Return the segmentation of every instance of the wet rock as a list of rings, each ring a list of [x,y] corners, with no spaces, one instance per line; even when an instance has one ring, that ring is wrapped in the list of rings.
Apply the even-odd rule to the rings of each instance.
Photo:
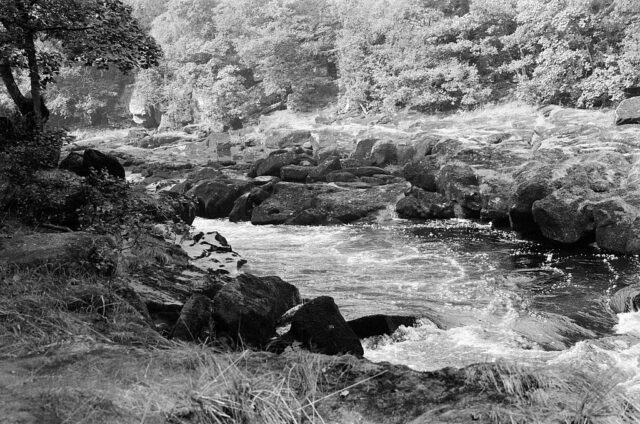
[[[294,165],[287,165],[283,167],[282,166],[280,176],[283,181],[296,182],[302,183],[306,182],[307,178],[313,167]]]
[[[536,162],[530,162],[521,167],[514,175],[514,188],[509,211],[509,217],[511,226],[514,230],[526,233],[537,233],[539,230],[533,219],[532,208],[534,202],[542,199],[551,194],[554,188],[551,183],[553,171],[553,166]]]
[[[294,224],[302,221],[316,224],[319,218],[322,224],[349,223],[368,216],[380,210],[384,209],[390,204],[395,204],[406,188],[406,184],[391,184],[375,187],[365,184],[363,188],[343,187],[325,184],[308,184],[304,185],[288,183],[277,183],[273,195],[259,206],[254,209],[251,222],[256,225],[275,224]]]
[[[7,267],[27,267],[50,266],[57,271],[74,270],[85,270],[101,274],[110,275],[114,273],[117,267],[118,259],[115,250],[117,246],[114,240],[108,236],[101,236],[84,232],[71,232],[67,233],[39,233],[28,235],[16,235],[11,238],[0,238],[0,266]]]
[[[289,165],[297,165],[304,161],[315,164],[315,159],[305,154],[301,154],[293,152],[288,152],[271,155],[257,165],[255,172],[256,176],[270,175],[279,177],[282,167]]]
[[[434,158],[426,158],[419,162],[411,163],[407,164],[403,169],[403,175],[405,179],[415,186],[424,190],[433,192],[437,191],[437,176],[439,171],[439,167],[437,164],[437,158],[433,157]]]
[[[438,188],[438,192],[442,193],[448,200],[454,201],[463,208],[467,210],[479,213],[482,207],[478,179],[474,170],[470,166],[460,162],[455,162],[444,165],[439,171],[436,179]],[[467,214],[464,210],[462,213]]]
[[[396,204],[396,211],[401,218],[410,219],[449,219],[455,216],[453,204],[440,193],[430,192],[414,187],[409,193]]]
[[[190,189],[186,194],[195,197],[198,202],[198,210],[197,215],[207,218],[216,218],[227,217],[232,210],[235,202],[240,196],[251,188],[251,183],[246,181],[238,180],[203,180]]]
[[[371,151],[371,157],[369,161],[371,165],[380,166],[380,167],[392,164],[398,164],[398,151],[397,147],[395,143],[391,141],[378,141],[373,147]]]
[[[362,339],[370,337],[393,334],[400,326],[415,326],[417,322],[416,317],[408,316],[387,315],[377,314],[348,321],[347,323],[358,337]]]
[[[224,237],[216,231],[206,232],[200,232],[189,238],[182,238],[179,244],[189,257],[189,263],[203,270],[217,274],[228,275],[235,275],[237,272],[246,262],[242,257],[232,250],[232,248]]]
[[[329,173],[340,170],[342,168],[341,163],[339,158],[334,156],[325,159],[320,162],[317,167],[313,168],[309,173],[307,178],[307,182],[311,182],[326,181],[326,178]]]
[[[371,165],[371,158],[372,150],[374,146],[379,140],[375,138],[367,138],[357,142],[355,151],[349,156],[355,161],[363,165]]]
[[[633,98],[626,99],[621,102],[616,109],[615,116],[615,125],[636,124],[640,124],[640,97],[631,97]]]
[[[208,298],[199,294],[195,294],[189,298],[182,308],[178,319],[171,332],[169,337],[185,341],[198,341],[206,339],[210,332],[212,321],[213,302]]]
[[[594,193],[584,189],[563,189],[554,192],[543,199],[534,202],[532,206],[532,213],[534,221],[538,226],[542,234],[545,238],[565,244],[571,244],[579,242],[591,241],[595,227],[592,213],[590,208],[589,199]]]
[[[640,285],[635,285],[627,286],[615,292],[611,298],[609,304],[612,310],[616,313],[622,313],[635,312],[640,309]]]
[[[276,324],[278,320],[285,312],[301,302],[299,293],[296,287],[283,281],[278,277],[258,277],[248,274],[241,274],[234,280],[223,287],[213,300],[216,337],[228,337],[233,341],[245,343],[257,347],[265,347],[270,339],[276,335]]]
[[[310,351],[330,355],[335,355],[349,353],[360,357],[365,353],[358,337],[341,315],[338,307],[332,297],[322,296],[304,304],[293,316],[289,333],[290,337],[299,342]]]
[[[233,208],[229,215],[229,220],[233,222],[250,221],[254,209],[271,196],[275,182],[273,181],[263,186],[253,188],[250,192],[244,194],[235,201]]]
[[[513,182],[511,178],[501,176],[490,178],[484,178],[479,187],[479,191],[481,199],[481,205],[480,218],[485,221],[491,221],[495,226],[507,227],[510,225],[509,216],[509,211],[511,204],[511,193]]]
[[[613,198],[598,203],[592,207],[593,216],[596,228],[596,241],[599,247],[608,251],[625,254],[636,254],[640,253],[640,214],[637,208],[629,204],[620,198]]]
[[[85,149],[83,156],[83,172],[85,172],[84,176],[88,175],[90,170],[93,169],[99,173],[105,170],[112,176],[123,179],[125,178],[125,170],[118,160],[118,159],[111,155],[105,154],[97,150],[91,149]]]

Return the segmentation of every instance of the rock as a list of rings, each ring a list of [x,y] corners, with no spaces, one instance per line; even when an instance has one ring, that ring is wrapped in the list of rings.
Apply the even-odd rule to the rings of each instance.
[[[155,214],[156,222],[163,222],[167,220],[178,222],[177,217],[183,222],[188,225],[192,224],[196,217],[197,211],[197,206],[194,201],[175,191],[160,191],[156,195],[160,203],[171,209],[170,214],[162,213]]]
[[[184,135],[180,134],[166,133],[159,134],[155,134],[149,137],[144,137],[136,143],[137,147],[146,148],[154,148],[166,145],[171,144],[184,139]]]
[[[301,342],[303,346],[313,352],[331,355],[335,355],[348,353],[358,356],[363,356],[364,351],[358,337],[344,319],[332,297],[322,296],[304,304],[295,314],[292,319],[289,334],[294,340]]]
[[[85,170],[83,155],[76,152],[72,152],[64,159],[63,159],[59,165],[59,169],[64,169],[72,172],[78,175],[86,175],[86,168]]]
[[[358,141],[357,143],[355,151],[351,154],[350,158],[363,165],[372,165],[371,160],[372,150],[374,146],[378,141],[378,139],[372,138],[368,138]]]
[[[510,177],[501,176],[490,178],[484,178],[479,187],[479,191],[481,199],[481,204],[480,219],[492,222],[495,226],[506,227],[510,226],[509,216],[509,212],[511,205],[511,192],[513,181]]]
[[[118,159],[111,155],[105,154],[97,150],[91,149],[85,149],[83,156],[83,165],[85,176],[89,174],[89,170],[93,168],[97,172],[99,173],[105,170],[112,176],[123,179],[125,178],[125,170],[118,160]]]
[[[469,211],[479,214],[482,207],[479,189],[479,182],[474,170],[470,166],[460,162],[448,163],[441,168],[436,179],[438,190],[441,193],[449,200],[454,201],[463,208]]]
[[[372,166],[364,166],[360,167],[356,167],[346,168],[342,169],[342,171],[350,173],[358,177],[371,177],[377,175],[388,175],[391,173],[384,169],[378,167]]]
[[[419,162],[408,163],[403,169],[403,175],[405,179],[415,186],[424,190],[433,192],[437,191],[437,185],[436,181],[439,170],[439,166],[437,164],[437,159],[434,157],[428,157]]]
[[[593,237],[593,232],[595,228],[593,216],[589,207],[589,191],[585,189],[567,189],[563,188],[552,193],[543,199],[535,201],[532,206],[533,220],[538,226],[542,234],[545,238],[565,244],[571,244],[579,242],[590,242]]]
[[[283,181],[296,182],[304,183],[307,179],[307,177],[313,168],[312,167],[295,165],[287,165],[282,167],[280,176]]]
[[[396,144],[391,141],[378,141],[373,147],[371,151],[370,165],[380,166],[380,167],[392,164],[398,164],[398,150]]]
[[[87,270],[111,276],[116,270],[118,260],[115,252],[116,244],[112,238],[107,236],[101,236],[84,232],[70,232],[68,233],[39,233],[28,235],[16,235],[12,238],[0,238],[0,266],[9,267],[27,267],[50,266],[57,272],[73,269]]]
[[[301,146],[312,139],[311,131],[306,130],[274,130],[267,134],[265,141],[265,145],[268,147],[282,149],[292,147]]]
[[[194,294],[183,306],[179,317],[170,334],[171,338],[179,339],[185,341],[199,341],[206,340],[209,335],[212,321],[213,302],[208,298],[199,294]]]
[[[640,124],[640,97],[633,97],[621,101],[616,109],[615,114],[615,125],[636,124]]]
[[[224,237],[216,231],[206,232],[200,232],[189,238],[181,239],[179,246],[189,255],[189,264],[193,265],[203,270],[214,273],[224,275],[235,275],[238,271],[246,262],[242,257],[232,250],[232,248]]]
[[[287,152],[273,155],[268,157],[258,165],[255,172],[256,176],[270,175],[279,177],[282,167],[289,165],[295,165],[299,164],[303,161],[307,161],[315,164],[315,160],[309,156],[304,154],[300,154],[293,152]]]
[[[549,195],[553,191],[553,187],[551,183],[554,167],[537,162],[529,162],[521,167],[514,175],[514,186],[509,213],[509,217],[512,229],[525,233],[533,234],[540,232],[533,219],[532,208],[534,202],[542,199]]]
[[[325,177],[326,182],[354,182],[358,180],[356,176],[350,172],[344,171],[331,171]]]
[[[640,308],[640,286],[636,284],[636,285],[627,286],[615,292],[611,298],[609,304],[612,310],[617,314],[622,313],[637,312]]]
[[[129,110],[135,123],[149,129],[159,128],[162,118],[162,112],[159,106],[150,101],[147,95],[140,90],[136,89],[133,93],[129,105]]]
[[[401,326],[415,326],[417,322],[417,318],[410,316],[400,316],[376,314],[355,319],[347,322],[347,323],[358,337],[362,339],[375,336],[388,335],[392,334]]]
[[[226,284],[213,299],[214,311],[213,315],[217,337],[228,337],[233,341],[245,343],[260,348],[265,347],[270,339],[276,335],[276,324],[278,320],[285,312],[301,302],[298,290],[295,286],[285,282],[278,277],[258,277],[248,274],[241,274],[234,280]]]
[[[333,156],[325,159],[320,162],[317,167],[313,168],[309,173],[307,178],[307,182],[326,181],[326,178],[329,173],[340,170],[342,168],[340,160],[338,157]]]
[[[185,194],[193,196],[197,199],[198,205],[198,211],[196,215],[207,218],[218,218],[227,217],[233,208],[235,200],[251,188],[251,183],[246,181],[236,180],[203,180],[198,183]]]
[[[396,211],[401,218],[410,219],[449,219],[455,216],[453,204],[439,193],[429,192],[414,187],[408,195],[400,200],[396,205]]]
[[[260,204],[271,196],[275,181],[273,181],[263,186],[253,188],[249,193],[245,193],[234,202],[233,208],[229,215],[230,222],[250,221],[255,207],[260,205]]]
[[[636,254],[640,253],[640,214],[638,209],[619,198],[612,198],[593,205],[592,210],[594,220],[596,228],[595,232],[597,245],[603,249],[608,251],[625,254]]]
[[[302,224],[309,225],[345,223],[349,223],[368,216],[380,210],[386,209],[389,204],[395,204],[404,191],[406,184],[392,184],[376,187],[366,185],[365,189],[342,187],[325,184],[308,184],[304,185],[288,183],[277,183],[274,189],[274,194],[260,205],[254,209],[251,220],[254,225],[279,224]]]

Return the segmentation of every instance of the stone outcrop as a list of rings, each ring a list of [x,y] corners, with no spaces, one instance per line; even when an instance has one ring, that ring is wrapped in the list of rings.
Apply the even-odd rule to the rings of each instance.
[[[188,195],[193,196],[197,199],[198,205],[197,215],[206,218],[216,218],[227,217],[233,209],[235,201],[246,192],[250,190],[252,186],[250,182],[243,180],[218,179],[212,180],[201,180],[185,193]]]
[[[448,200],[445,196],[439,193],[425,191],[414,186],[409,193],[396,204],[396,211],[401,218],[414,219],[447,219],[455,217],[454,206],[452,202]]]
[[[115,156],[103,153],[94,149],[86,149],[82,155],[72,151],[66,158],[61,161],[59,168],[68,170],[82,176],[88,176],[92,170],[98,173],[105,171],[112,176],[123,179],[125,178],[125,171],[123,167]]]
[[[387,315],[377,314],[354,319],[347,322],[356,335],[361,339],[377,336],[388,335],[392,334],[401,326],[409,327],[417,324],[417,317],[407,316]]]

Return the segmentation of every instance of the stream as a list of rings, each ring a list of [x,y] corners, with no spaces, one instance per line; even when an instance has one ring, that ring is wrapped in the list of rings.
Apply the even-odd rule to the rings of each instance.
[[[365,357],[373,361],[386,361],[425,371],[449,366],[460,367],[479,362],[508,361],[534,366],[563,363],[596,367],[608,364],[624,375],[624,383],[640,392],[640,313],[615,315],[607,306],[611,294],[622,287],[639,281],[640,258],[606,254],[591,246],[572,250],[519,239],[515,233],[464,220],[435,221],[417,223],[388,216],[377,223],[327,227],[261,226],[217,220],[197,219],[194,225],[197,231],[217,231],[224,235],[235,251],[249,261],[242,271],[262,275],[276,275],[297,286],[303,297],[332,296],[347,320],[376,313],[418,316],[422,318],[420,326],[400,329],[393,335],[364,340]]]

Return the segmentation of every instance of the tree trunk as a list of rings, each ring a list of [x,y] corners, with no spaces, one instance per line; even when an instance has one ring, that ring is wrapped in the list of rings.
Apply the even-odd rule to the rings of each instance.
[[[6,88],[9,95],[22,115],[28,115],[32,110],[32,104],[21,92],[15,80],[9,64],[5,61],[0,61],[0,76]]]
[[[33,33],[25,33],[24,47],[27,58],[29,72],[30,86],[31,84],[32,109],[34,124],[37,132],[41,132],[44,125],[44,119],[42,111],[43,104],[41,86],[41,81],[37,59],[36,50]]]

